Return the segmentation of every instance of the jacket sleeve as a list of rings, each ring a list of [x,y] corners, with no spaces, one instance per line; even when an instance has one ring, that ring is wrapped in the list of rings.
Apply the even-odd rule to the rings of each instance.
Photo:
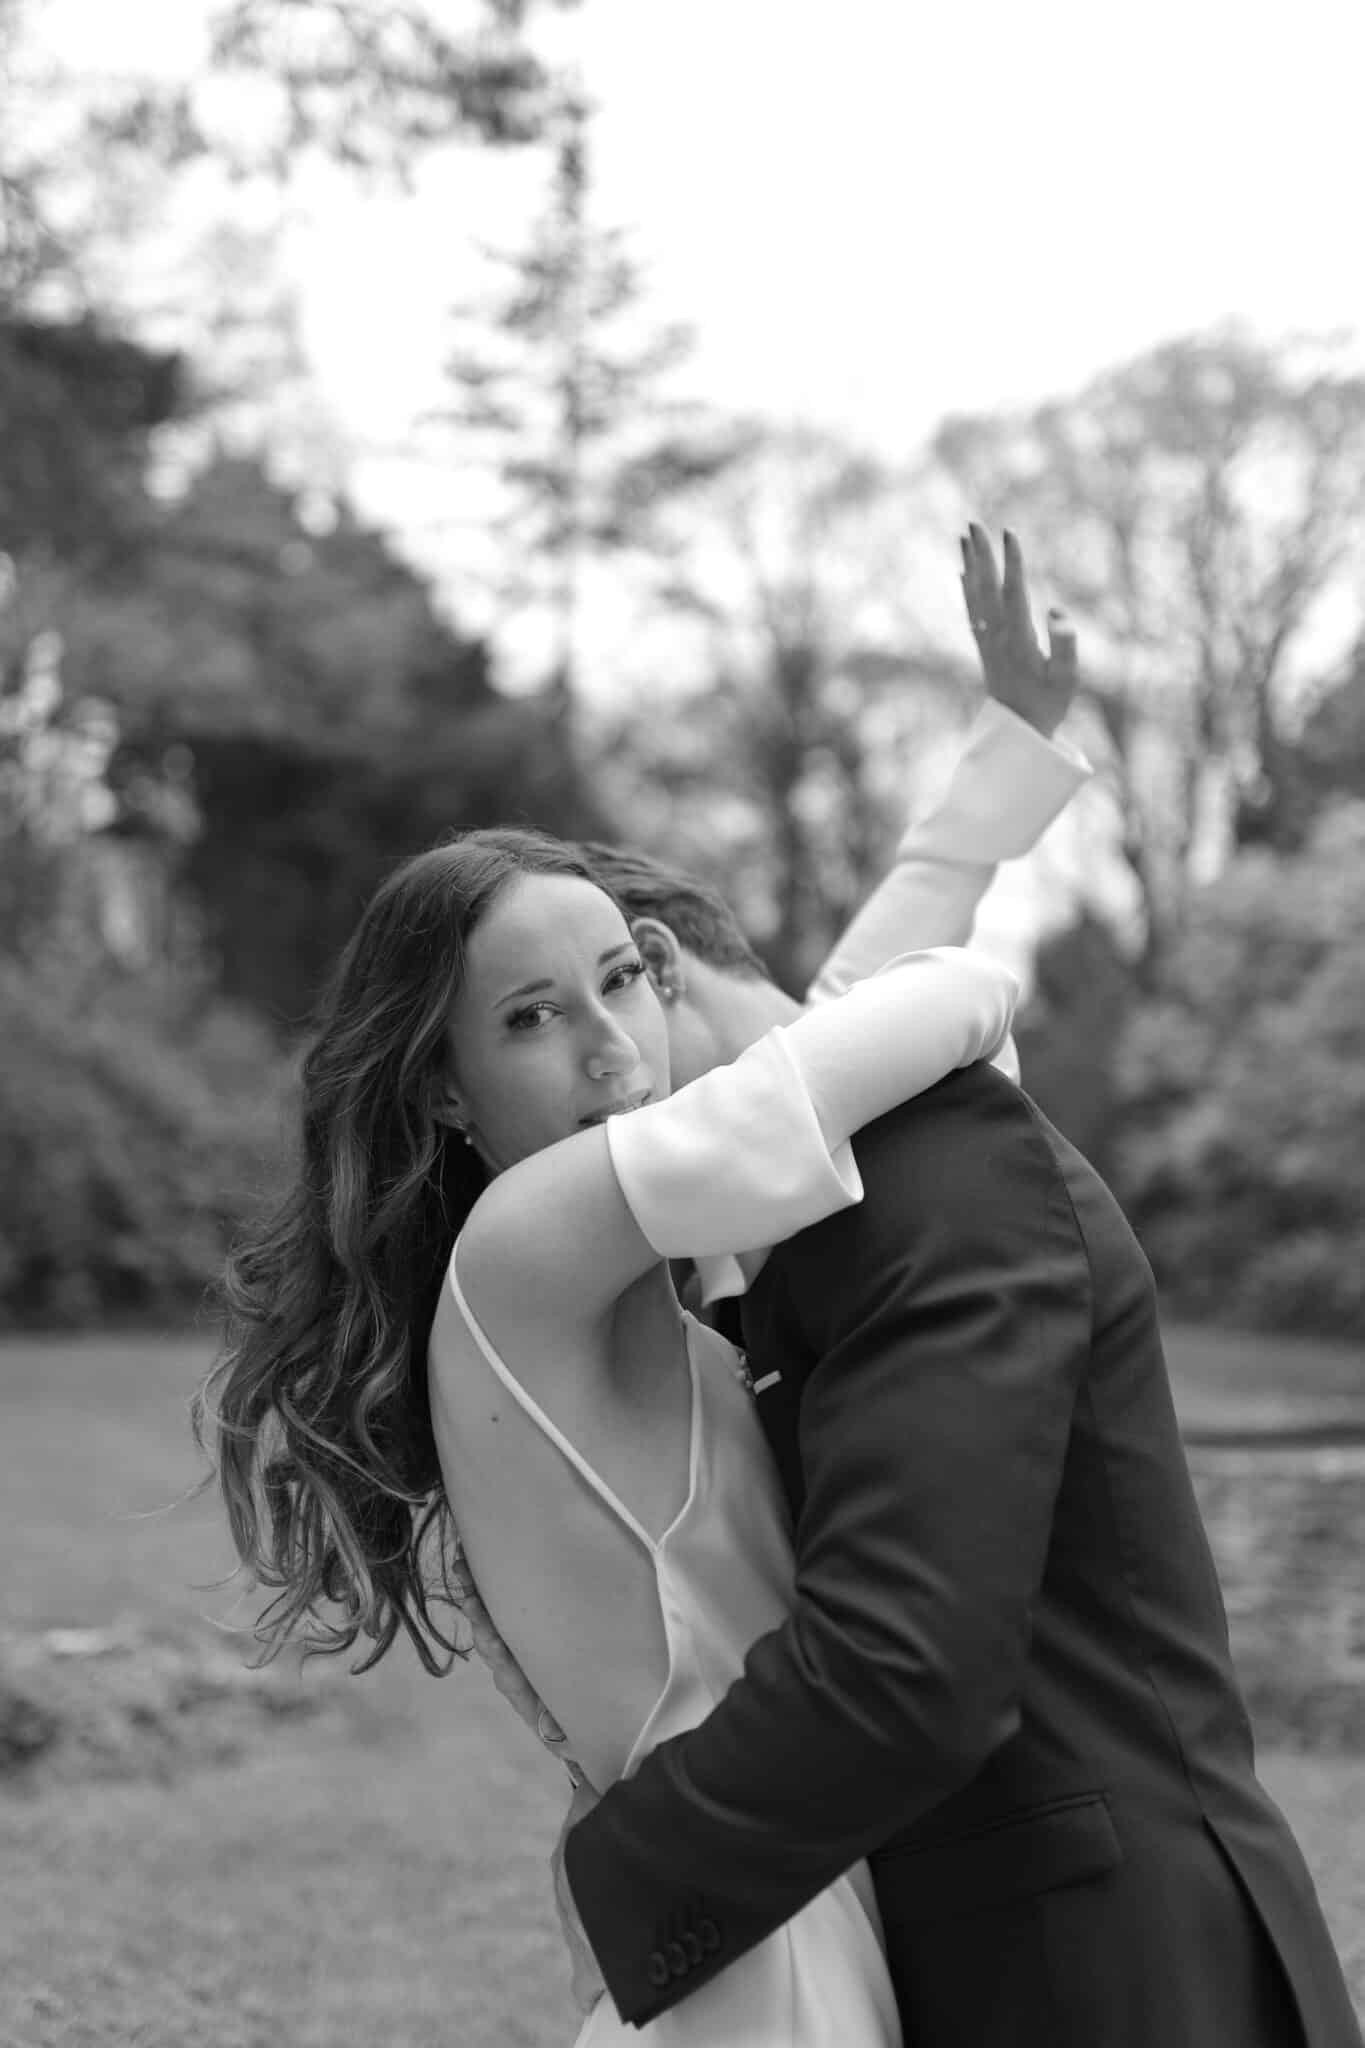
[[[852,1863],[965,1784],[1016,1728],[1033,1601],[1040,1584],[1075,1394],[1090,1342],[1090,1273],[1069,1198],[1031,1104],[1005,1081],[981,1068],[956,1076],[865,1132],[855,1146],[867,1200],[778,1249],[764,1290],[778,1289],[787,1321],[773,1323],[780,1343],[810,1366],[802,1398],[799,1441],[808,1490],[798,1532],[795,1607],[787,1623],[752,1647],[742,1677],[700,1726],[655,1751],[566,1837],[566,1873],[605,1980],[623,2018],[641,2024],[763,1939]]]

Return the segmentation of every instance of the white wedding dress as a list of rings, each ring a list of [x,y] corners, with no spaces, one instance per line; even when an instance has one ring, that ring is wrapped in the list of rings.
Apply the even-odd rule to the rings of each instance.
[[[667,1680],[637,1734],[623,1774],[628,1775],[653,1746],[700,1723],[739,1675],[751,1644],[785,1620],[793,1599],[793,1559],[788,1511],[736,1352],[721,1336],[689,1316],[684,1319],[692,1408],[688,1491],[681,1510],[656,1542],[508,1370],[470,1313],[451,1259],[448,1278],[457,1307],[484,1361],[527,1422],[555,1448],[581,1481],[581,1501],[593,1504],[621,1539],[640,1548],[652,1566],[668,1649]],[[576,2038],[579,2048],[875,2048],[899,2048],[901,2035],[870,1878],[861,1864],[822,1893],[782,1928],[642,2029],[621,2022],[609,1996],[602,1998]]]

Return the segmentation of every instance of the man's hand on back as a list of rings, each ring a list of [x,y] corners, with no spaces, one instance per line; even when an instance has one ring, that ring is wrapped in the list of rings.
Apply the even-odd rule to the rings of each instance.
[[[600,1801],[597,1792],[585,1781],[576,1787],[551,1859],[556,1903],[571,1964],[571,1991],[577,2008],[583,2015],[589,2015],[606,1989],[592,1949],[588,1941],[569,1886],[564,1859],[564,1844],[569,1831]]]

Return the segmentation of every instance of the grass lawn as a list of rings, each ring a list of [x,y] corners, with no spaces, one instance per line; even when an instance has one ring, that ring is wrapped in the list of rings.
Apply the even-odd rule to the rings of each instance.
[[[279,1726],[235,1767],[191,1770],[168,1783],[82,1781],[0,1796],[0,2048],[435,2048],[565,2044],[576,2027],[550,1899],[548,1860],[567,1797],[567,1781],[473,1666],[436,1681],[398,1650],[374,1673],[351,1681],[371,1703],[368,1741],[326,1722]],[[183,1630],[232,1612],[231,1594],[196,1590],[226,1573],[232,1558],[214,1496],[183,1500],[198,1474],[187,1424],[187,1399],[209,1355],[202,1342],[124,1338],[27,1339],[0,1345],[0,1483],[7,1567],[0,1588],[0,1632],[137,1620]]]
[[[468,1710],[474,1686],[451,1681],[446,1736],[430,1742],[400,1729],[383,1749],[285,1735],[238,1768],[193,1773],[173,1784],[87,1784],[8,1804],[0,1901],[0,2042],[43,2048],[394,2048],[567,2043],[575,2027],[549,1904],[545,1859],[558,1827],[558,1782],[493,1715]]]
[[[575,2031],[545,1869],[565,1799],[565,1780],[473,1667],[436,1682],[399,1651],[375,1674],[354,1682],[374,1708],[356,1732],[328,1720],[281,1725],[231,1767],[187,1769],[167,1782],[90,1779],[0,1795],[0,2048],[516,2048],[568,2043]],[[107,1624],[123,1617],[190,1630],[227,1610],[228,1596],[194,1589],[227,1569],[228,1553],[212,1497],[170,1506],[196,1478],[184,1404],[207,1352],[186,1339],[17,1340],[0,1346],[0,1500],[4,1501],[6,1569],[0,1588],[0,1631]],[[1365,2003],[1365,1774],[1357,1760],[1271,1754],[1264,1775],[1294,1821]],[[1196,1370],[1226,1405],[1240,1350],[1199,1341]],[[1320,1374],[1333,1402],[1349,1384],[1349,1366],[1325,1353]],[[1295,1353],[1295,1386],[1311,1383],[1313,1366]],[[1275,1391],[1258,1352],[1258,1393]]]

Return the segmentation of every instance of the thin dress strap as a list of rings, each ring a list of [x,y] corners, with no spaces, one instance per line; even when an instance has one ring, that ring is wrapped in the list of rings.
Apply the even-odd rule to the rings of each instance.
[[[495,1375],[528,1417],[553,1443],[594,1492],[654,1556],[686,1512],[696,1492],[698,1449],[698,1391],[689,1318],[684,1314],[684,1330],[690,1389],[689,1473],[687,1494],[682,1507],[657,1542],[649,1533],[506,1366],[474,1314],[461,1287],[457,1273],[458,1239],[447,1264],[451,1293],[474,1342]]]

